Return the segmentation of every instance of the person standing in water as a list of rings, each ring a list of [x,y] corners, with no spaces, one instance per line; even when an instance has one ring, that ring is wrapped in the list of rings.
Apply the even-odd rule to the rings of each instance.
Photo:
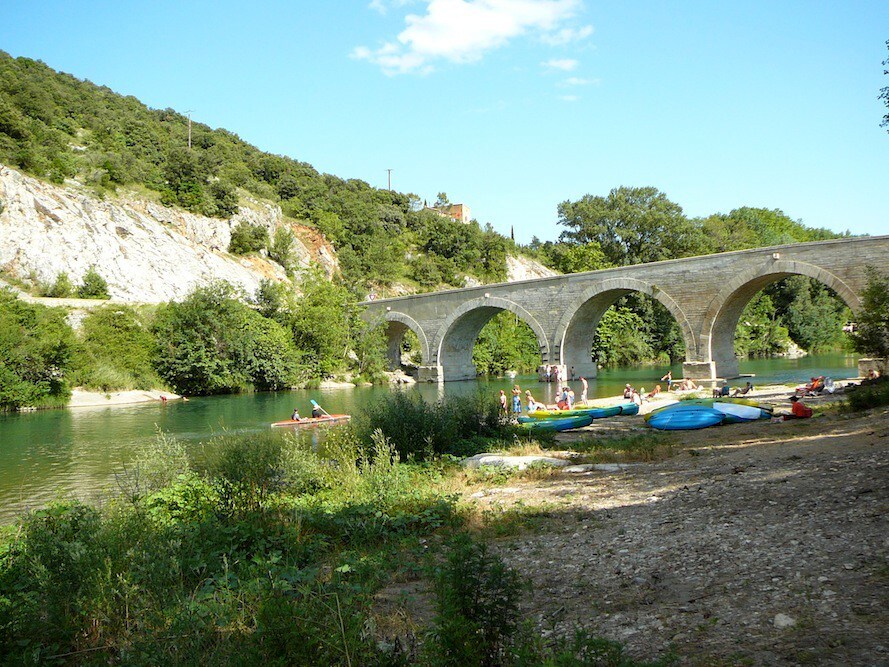
[[[521,391],[519,385],[514,385],[512,392],[512,410],[513,414],[521,414],[522,410],[521,403]]]
[[[581,404],[586,405],[588,400],[588,383],[585,377],[581,376],[580,381],[582,386],[581,395],[581,401],[580,399]]]
[[[499,397],[500,411],[504,416],[508,414],[508,404],[507,397],[505,393],[505,390],[501,389]]]

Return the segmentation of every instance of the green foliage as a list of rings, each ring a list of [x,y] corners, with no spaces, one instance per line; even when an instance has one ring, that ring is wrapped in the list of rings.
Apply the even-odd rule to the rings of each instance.
[[[736,354],[743,357],[763,357],[785,352],[790,344],[790,340],[788,332],[776,310],[771,298],[768,294],[760,292],[747,304],[741,315],[736,329],[734,345]]]
[[[810,352],[816,352],[842,348],[846,341],[842,328],[845,322],[851,320],[851,312],[835,293],[818,281],[802,276],[793,276],[784,280],[782,284],[767,288],[766,293],[772,297],[778,312],[786,323],[789,337],[802,348]]]
[[[153,325],[153,332],[157,341],[155,367],[163,379],[178,392],[191,395],[234,392],[254,387],[260,389],[281,389],[289,387],[299,380],[300,357],[288,332],[277,322],[265,318],[238,300],[233,289],[223,282],[196,290],[181,303],[171,302],[160,308]]]
[[[629,309],[611,307],[602,317],[596,331],[592,346],[592,355],[598,364],[607,365],[622,365],[640,363],[651,359],[653,355],[652,348],[643,335],[645,324],[641,317]]]
[[[285,226],[281,226],[276,229],[268,249],[270,258],[282,266],[288,274],[291,274],[294,268],[293,264],[294,260],[293,250],[296,239],[291,229]]]
[[[156,349],[155,339],[146,320],[131,307],[120,305],[108,305],[90,311],[82,322],[77,359],[77,382],[89,388],[95,388],[107,391],[114,389],[150,389],[158,387],[161,383],[153,365]],[[112,379],[102,379],[102,368],[113,369]]]
[[[857,317],[858,330],[852,334],[852,338],[854,349],[861,353],[876,357],[889,357],[889,274],[879,271],[873,267],[866,267],[867,283],[862,295],[862,305]]]
[[[466,667],[504,665],[511,664],[510,650],[520,625],[519,601],[523,592],[523,584],[518,574],[506,566],[500,558],[490,553],[485,545],[474,542],[466,535],[459,535],[454,540],[445,562],[437,568],[434,577],[437,609],[431,641],[432,646],[426,648],[433,664]]]
[[[397,392],[380,398],[353,419],[355,431],[360,439],[367,440],[378,430],[392,445],[402,458],[426,459],[436,454],[470,455],[484,450],[486,439],[512,435],[510,427],[502,422],[499,413],[499,405],[494,397],[481,394],[475,396],[447,397],[431,405],[414,393]]]
[[[889,110],[889,86],[881,88],[878,99],[882,100],[887,108]],[[889,111],[886,112],[881,122],[881,126],[889,128]],[[889,69],[884,68],[889,65],[889,57],[881,63],[884,65],[883,75],[889,74]],[[889,40],[887,40],[886,45],[889,49]]]
[[[889,405],[889,381],[884,377],[880,377],[877,381],[867,385],[863,384],[851,391],[847,390],[847,403],[850,409],[854,411],[865,410],[882,406]]]
[[[66,321],[63,310],[29,304],[16,298],[10,290],[4,289],[0,291],[0,411],[20,408],[26,406],[53,406],[65,403],[70,395],[68,380],[75,341],[73,332]]]
[[[241,221],[232,231],[228,251],[234,254],[246,254],[250,252],[256,252],[266,248],[269,244],[268,230],[264,226],[257,224],[253,224],[246,221]]]
[[[473,348],[472,359],[478,373],[492,375],[501,375],[508,370],[514,370],[520,373],[535,372],[540,362],[540,351],[536,337],[531,328],[511,312],[503,311],[490,320],[482,329]]]
[[[92,265],[84,275],[81,284],[77,289],[76,294],[78,298],[89,299],[107,299],[110,297],[107,283]]]
[[[319,269],[311,269],[304,274],[300,283],[301,296],[296,301],[288,321],[296,346],[305,356],[305,362],[310,368],[312,377],[329,377],[344,368],[346,356],[351,348],[352,341],[351,336],[357,313],[354,299],[347,289],[328,280]]]
[[[42,290],[44,297],[67,298],[72,296],[74,292],[74,286],[66,272],[60,272],[57,276],[53,284],[44,290]]]
[[[617,266],[670,259],[698,254],[703,244],[701,230],[686,219],[680,206],[669,200],[666,195],[651,187],[634,188],[620,187],[611,190],[607,197],[586,195],[577,202],[565,201],[558,205],[559,223],[567,228],[560,236],[561,240],[581,244],[598,243],[607,262]]]

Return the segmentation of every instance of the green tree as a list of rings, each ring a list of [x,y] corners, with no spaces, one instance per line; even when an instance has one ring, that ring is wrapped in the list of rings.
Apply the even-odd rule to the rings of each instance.
[[[301,295],[296,301],[289,323],[296,346],[305,356],[314,377],[329,377],[346,367],[346,359],[352,344],[351,336],[355,304],[354,298],[346,288],[329,281],[320,269],[313,267],[303,274],[299,287]]]
[[[268,230],[263,226],[259,224],[253,224],[246,221],[240,221],[232,231],[228,251],[233,254],[237,254],[241,255],[265,249],[269,244]]]
[[[478,373],[489,375],[501,375],[508,370],[514,370],[521,373],[535,372],[540,362],[540,352],[537,339],[532,329],[511,312],[504,311],[499,313],[482,328],[473,347],[472,359]]]
[[[29,406],[60,405],[66,402],[70,395],[68,381],[75,341],[72,329],[67,323],[64,310],[29,304],[19,299],[9,290],[3,288],[0,292],[0,411]]]
[[[665,194],[652,187],[619,187],[611,190],[607,197],[586,195],[577,202],[564,201],[558,207],[559,223],[567,228],[559,237],[563,241],[582,244],[594,242],[599,244],[607,262],[617,266],[670,259],[698,254],[703,249],[703,240],[700,230],[685,217],[681,207],[667,198]]]
[[[746,305],[740,317],[735,334],[734,348],[737,355],[741,357],[762,357],[775,355],[785,352],[788,348],[791,341],[787,329],[784,325],[770,296],[764,292],[760,292]]]
[[[74,292],[74,286],[66,272],[60,272],[57,276],[53,284],[48,288],[44,290],[44,296],[59,298],[67,298],[72,296]]]
[[[282,266],[288,274],[292,273],[294,260],[294,247],[296,240],[292,230],[287,226],[281,226],[276,229],[269,247],[269,257]]]
[[[612,307],[607,310],[601,318],[592,343],[592,357],[600,365],[623,365],[638,364],[653,358],[653,350],[643,335],[644,323],[642,318],[628,308]]]
[[[160,376],[178,392],[192,395],[203,394],[231,393],[253,387],[265,389],[282,389],[293,385],[299,378],[301,356],[295,348],[288,333],[276,322],[266,319],[239,300],[239,294],[227,283],[216,283],[197,289],[181,302],[170,302],[160,308],[155,319],[153,330],[157,343],[155,367]]]
[[[81,285],[77,289],[77,297],[87,299],[109,299],[109,295],[107,282],[98,272],[94,266],[90,266],[86,273],[84,274]]]
[[[870,356],[884,358],[889,357],[889,275],[872,267],[867,267],[867,285],[862,294],[862,307],[858,314],[857,331],[852,334],[853,347],[856,351]]]

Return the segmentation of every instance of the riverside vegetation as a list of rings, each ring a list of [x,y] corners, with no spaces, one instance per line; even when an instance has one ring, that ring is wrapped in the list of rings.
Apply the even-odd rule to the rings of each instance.
[[[75,501],[59,502],[24,517],[0,535],[0,662],[13,664],[193,664],[198,655],[202,664],[462,665],[634,665],[617,643],[581,633],[569,640],[545,641],[520,618],[519,602],[527,592],[525,583],[478,539],[497,527],[497,517],[477,515],[456,496],[463,473],[451,456],[503,445],[513,437],[512,427],[496,418],[497,405],[477,396],[430,405],[396,393],[367,412],[351,427],[333,429],[317,444],[297,434],[221,435],[205,443],[199,455],[190,458],[176,441],[162,435],[138,451],[117,477],[120,493],[95,507]],[[424,594],[434,612],[409,620],[403,608],[384,610],[375,594],[392,582],[427,581]],[[442,439],[442,425],[448,424],[450,445]]]

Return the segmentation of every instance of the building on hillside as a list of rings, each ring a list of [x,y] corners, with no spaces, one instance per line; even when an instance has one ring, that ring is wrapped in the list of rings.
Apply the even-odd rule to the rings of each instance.
[[[443,217],[448,217],[456,221],[467,224],[471,221],[470,209],[471,208],[464,204],[449,204],[441,207],[433,207],[425,206],[426,210],[434,211],[435,212]]]

